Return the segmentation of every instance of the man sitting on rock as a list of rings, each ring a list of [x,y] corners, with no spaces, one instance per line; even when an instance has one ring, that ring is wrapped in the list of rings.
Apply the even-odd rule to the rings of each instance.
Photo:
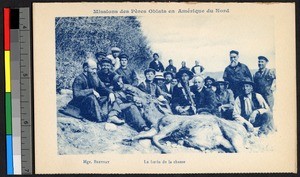
[[[72,86],[73,92],[73,99],[70,101],[65,110],[71,107],[79,108],[80,112],[79,114],[85,118],[91,121],[100,122],[106,121],[111,122],[115,122],[120,123],[119,119],[114,119],[115,117],[111,118],[115,120],[113,120],[109,117],[108,119],[109,105],[114,102],[115,98],[114,94],[109,91],[99,79],[97,75],[97,62],[91,59],[87,59],[83,64],[83,73],[77,76],[74,81]],[[71,116],[79,117],[75,115]]]
[[[269,132],[274,130],[273,116],[268,105],[264,99],[260,94],[253,92],[253,87],[254,83],[249,79],[247,79],[242,82],[243,84],[242,86],[244,93],[236,98],[234,106],[233,114],[233,118],[243,124],[248,131],[253,131],[253,127],[259,127],[259,130],[258,135],[265,134],[267,135]]]
[[[129,85],[124,84],[123,81],[122,76],[118,75],[115,75],[113,79],[113,90],[115,94],[116,98],[116,100],[111,112],[110,111],[110,115],[116,115],[116,116],[124,118],[126,123],[137,131],[139,132],[141,131],[145,131],[149,130],[144,119],[142,114],[143,110],[142,106],[138,100],[140,98],[136,98],[126,92],[126,89],[129,89]]]

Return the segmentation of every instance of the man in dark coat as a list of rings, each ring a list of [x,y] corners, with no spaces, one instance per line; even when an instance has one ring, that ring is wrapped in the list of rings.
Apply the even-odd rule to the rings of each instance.
[[[171,59],[169,60],[169,64],[166,68],[166,72],[167,71],[171,72],[175,74],[177,72],[177,68],[173,65],[173,60]]]
[[[172,94],[173,90],[173,86],[172,83],[171,83],[174,78],[174,74],[173,72],[165,71],[163,75],[165,79],[164,86],[165,84],[165,90],[162,90],[167,93]]]
[[[164,71],[164,67],[163,65],[159,60],[159,55],[156,53],[154,53],[153,56],[153,61],[150,62],[149,67],[150,68],[154,69],[156,72],[162,72]]]
[[[155,73],[156,73],[154,69],[150,68],[149,68],[144,71],[144,74],[146,78],[145,82],[140,83],[138,87],[140,90],[151,95],[152,97],[157,98],[162,98],[163,96],[167,97],[167,96],[161,89],[161,88],[154,83]]]
[[[242,81],[246,79],[248,79],[252,80],[252,76],[250,71],[248,67],[246,65],[239,62],[238,63],[239,56],[239,52],[234,50],[230,51],[230,65],[226,67],[224,72],[223,77],[224,80],[229,82],[229,86],[230,88],[233,92],[235,97],[236,97],[242,94],[243,92],[241,88],[242,88]]]
[[[210,89],[206,89],[204,86],[204,80],[203,76],[199,75],[201,76],[196,76],[194,79],[194,84],[195,85],[191,86],[191,90],[194,95],[193,94],[195,104],[196,104],[197,113],[199,114],[204,113],[208,113],[216,115],[218,115],[217,104],[215,92]]]
[[[237,97],[235,101],[233,113],[233,118],[237,121],[244,125],[247,130],[249,131],[253,131],[253,127],[259,127],[259,130],[258,135],[264,134],[268,134],[269,132],[274,130],[274,127],[273,116],[268,105],[264,99],[260,94],[256,93],[253,91],[253,87],[254,83],[249,79],[243,81],[243,94]]]
[[[258,65],[259,69],[254,75],[255,91],[263,96],[266,101],[270,107],[272,109],[273,109],[274,103],[274,99],[273,92],[275,91],[276,87],[275,80],[276,82],[276,76],[275,71],[267,68],[266,66],[269,61],[266,57],[262,56],[259,56],[258,59]]]
[[[137,74],[135,70],[129,68],[128,65],[128,56],[126,54],[122,54],[119,56],[120,60],[120,65],[121,65],[115,72],[119,75],[123,77],[123,81],[125,84],[129,84],[135,86],[139,85],[138,84],[138,79]]]
[[[107,58],[103,59],[97,64],[100,65],[101,69],[97,71],[98,76],[103,83],[104,83],[107,88],[112,89],[112,81],[113,77],[117,74],[116,73],[112,71],[112,63],[110,59]]]
[[[182,66],[179,70],[179,71],[184,70],[188,70],[189,71],[191,69],[186,66],[186,62],[184,61],[183,60],[181,64]]]
[[[193,99],[192,93],[189,86],[189,79],[190,81],[193,77],[193,73],[191,71],[187,70],[180,70],[176,75],[176,76],[180,82],[173,88],[172,98],[171,103],[171,107],[174,114],[185,115],[191,115],[196,114],[196,106]]]
[[[83,64],[83,73],[77,76],[74,81],[72,86],[73,92],[73,99],[69,103],[66,108],[73,106],[80,109],[80,115],[87,119],[91,121],[100,122],[106,121],[109,112],[108,108],[108,104],[112,103],[114,100],[114,96],[104,85],[97,76],[97,62],[91,59],[87,59]]]

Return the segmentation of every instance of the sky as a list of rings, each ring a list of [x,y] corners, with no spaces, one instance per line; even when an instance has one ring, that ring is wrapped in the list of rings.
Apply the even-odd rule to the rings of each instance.
[[[272,17],[243,16],[206,16],[196,15],[194,16],[144,16],[138,17],[141,23],[142,30],[147,39],[152,50],[158,53],[164,66],[168,66],[168,60],[173,58],[175,67],[179,68],[183,60],[187,62],[187,66],[191,68],[194,64],[196,59],[199,60],[201,65],[204,66],[207,72],[213,72],[224,71],[224,69],[229,63],[229,50],[238,50],[240,54],[239,61],[247,65],[251,69],[257,69],[257,57],[261,55],[266,56],[270,61],[268,65],[269,68],[275,68],[274,27],[274,21]]]

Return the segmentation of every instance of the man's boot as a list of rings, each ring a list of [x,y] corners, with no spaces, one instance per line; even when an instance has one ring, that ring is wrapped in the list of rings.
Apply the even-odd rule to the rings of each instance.
[[[121,125],[125,123],[125,121],[124,120],[119,118],[116,116],[110,116],[107,121],[109,123],[113,123],[117,125]]]

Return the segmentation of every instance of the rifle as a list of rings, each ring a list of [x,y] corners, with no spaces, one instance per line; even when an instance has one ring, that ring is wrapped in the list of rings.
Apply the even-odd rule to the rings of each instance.
[[[191,103],[192,112],[193,110],[193,114],[194,116],[197,112],[196,111],[196,105],[192,97],[190,89],[186,88],[189,86],[186,84],[182,84],[184,89],[185,89],[185,91],[187,94],[190,105]]]

